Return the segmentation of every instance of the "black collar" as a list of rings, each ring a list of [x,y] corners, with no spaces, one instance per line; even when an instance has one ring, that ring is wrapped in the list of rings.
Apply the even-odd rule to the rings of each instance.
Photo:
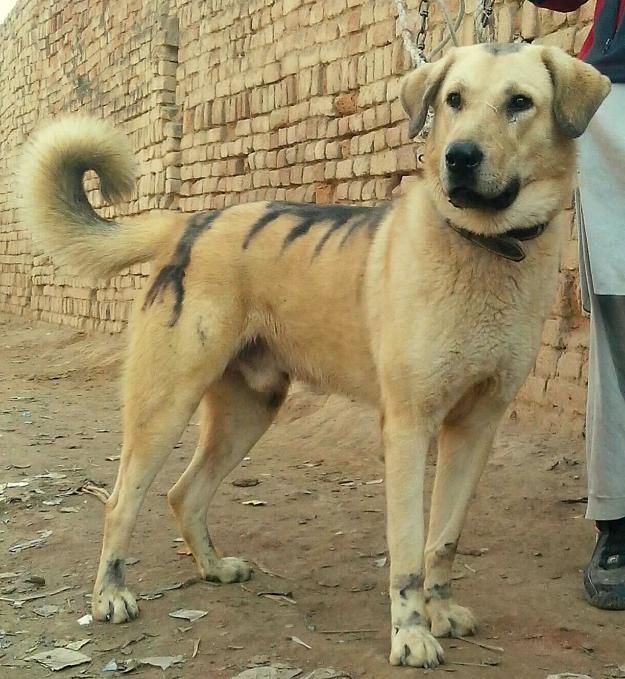
[[[519,262],[525,259],[525,252],[520,241],[525,241],[532,240],[540,236],[545,230],[547,226],[545,223],[522,229],[515,229],[496,235],[486,235],[473,232],[453,224],[450,220],[446,220],[448,225],[459,234],[468,240],[483,248],[488,250],[497,255],[512,261]]]

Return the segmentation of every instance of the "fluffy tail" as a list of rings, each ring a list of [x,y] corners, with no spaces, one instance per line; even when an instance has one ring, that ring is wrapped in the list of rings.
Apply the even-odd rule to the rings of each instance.
[[[31,230],[34,238],[57,264],[65,264],[77,273],[98,277],[109,276],[132,264],[153,259],[168,231],[173,225],[173,212],[168,218],[143,216],[117,221],[106,219],[97,214],[89,202],[83,186],[84,172],[94,170],[99,177],[101,194],[111,204],[131,194],[135,180],[135,162],[127,140],[120,132],[104,121],[82,116],[65,116],[54,121],[35,134],[27,144],[20,171],[20,180],[25,222]]]

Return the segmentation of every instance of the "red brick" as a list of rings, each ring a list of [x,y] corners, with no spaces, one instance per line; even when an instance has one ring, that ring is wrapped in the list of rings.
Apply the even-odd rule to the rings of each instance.
[[[315,186],[315,190],[314,194],[316,203],[329,204],[333,202],[334,198],[335,189],[333,185],[329,184],[320,184]]]
[[[334,99],[334,107],[338,115],[344,116],[354,114],[358,109],[356,99],[357,98],[355,94],[341,94]]]

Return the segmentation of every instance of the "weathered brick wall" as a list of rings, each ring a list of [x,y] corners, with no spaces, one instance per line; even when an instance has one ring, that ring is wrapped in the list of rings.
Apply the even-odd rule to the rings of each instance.
[[[117,214],[131,214],[154,208],[175,205],[179,196],[167,186],[172,167],[179,167],[177,123],[178,113],[175,100],[178,32],[176,19],[167,2],[84,0],[43,3],[36,0],[21,0],[0,28],[0,61],[2,68],[0,87],[0,309],[79,327],[119,331],[127,318],[131,300],[148,271],[138,267],[96,287],[74,276],[56,269],[48,258],[34,253],[28,233],[19,222],[14,197],[14,170],[20,146],[37,123],[62,111],[88,111],[124,126],[137,153],[140,169],[137,198],[115,208]]]
[[[259,199],[280,199],[325,202],[377,202],[400,192],[417,166],[414,144],[408,140],[404,114],[397,99],[398,79],[409,67],[392,0],[183,0],[115,3],[57,0],[41,10],[35,0],[21,0],[0,31],[0,55],[9,71],[0,81],[0,309],[83,327],[115,331],[124,327],[130,301],[147,273],[146,267],[128,272],[95,289],[55,268],[47,258],[33,255],[28,235],[18,225],[12,198],[12,170],[19,146],[39,118],[64,110],[85,109],[110,118],[129,132],[142,169],[136,199],[117,209],[127,214],[170,205],[188,211]],[[575,229],[571,220],[571,232],[562,266],[558,299],[545,330],[544,345],[534,371],[516,402],[517,415],[539,414],[542,424],[582,427],[588,328],[578,306]],[[527,2],[496,1],[498,40],[505,41],[522,38],[578,50],[589,28],[593,2],[569,16],[537,9]],[[444,31],[441,10],[433,3],[426,48],[439,43]],[[463,45],[472,42],[476,0],[467,0],[467,14],[458,34]],[[407,0],[409,21],[418,25],[418,0]],[[457,0],[448,2],[452,14],[457,11]]]

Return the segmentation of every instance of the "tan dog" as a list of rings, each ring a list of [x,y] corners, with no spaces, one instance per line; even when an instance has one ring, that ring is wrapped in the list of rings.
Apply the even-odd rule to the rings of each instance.
[[[139,509],[149,486],[198,405],[203,413],[199,444],[189,467],[168,494],[171,507],[203,577],[224,583],[247,579],[251,569],[242,559],[217,557],[206,526],[209,501],[223,478],[238,464],[271,424],[293,378],[376,404],[382,412],[386,467],[392,632],[390,663],[432,668],[444,660],[437,637],[470,634],[476,626],[471,612],[455,603],[450,590],[451,568],[465,515],[501,418],[533,365],[556,282],[561,234],[557,216],[572,197],[575,169],[575,138],[581,134],[611,87],[596,70],[553,47],[488,45],[455,49],[440,61],[408,74],[400,92],[413,136],[420,131],[430,105],[436,114],[427,145],[424,177],[405,197],[378,208],[261,202],[193,215],[167,213],[111,221],[96,215],[82,189],[82,173],[91,168],[99,174],[103,195],[114,200],[133,187],[132,159],[124,139],[103,122],[82,118],[59,119],[33,139],[22,171],[29,227],[57,261],[94,275],[108,276],[135,262],[154,260],[154,276],[135,309],[124,381],[124,441],[117,483],[107,506],[102,553],[92,603],[94,619],[122,622],[138,616],[136,601],[125,585],[124,562]],[[427,542],[424,553],[423,483],[426,452],[438,440],[438,463]]]

